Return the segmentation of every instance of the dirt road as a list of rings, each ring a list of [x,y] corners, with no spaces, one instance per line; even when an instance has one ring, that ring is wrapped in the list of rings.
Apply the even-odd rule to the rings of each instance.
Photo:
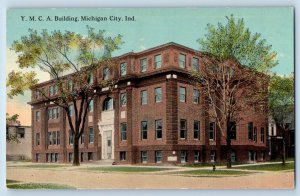
[[[62,169],[47,169],[25,168],[19,168],[7,167],[7,179],[16,180],[26,182],[63,184],[79,188],[90,189],[132,189],[136,188],[147,189],[177,189],[181,188],[200,189],[281,189],[290,189],[294,187],[294,172],[267,172],[248,174],[250,175],[223,177],[192,177],[158,173],[105,173],[85,171],[78,169],[74,170]]]

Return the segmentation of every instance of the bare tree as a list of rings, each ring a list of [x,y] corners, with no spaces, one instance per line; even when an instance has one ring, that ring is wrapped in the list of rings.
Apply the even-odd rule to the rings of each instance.
[[[267,85],[267,77],[264,75],[241,65],[238,61],[231,59],[220,61],[217,60],[212,57],[208,57],[203,63],[200,70],[191,72],[192,78],[200,85],[203,90],[203,93],[205,97],[205,110],[207,114],[206,117],[215,122],[220,138],[216,140],[216,145],[219,147],[224,140],[226,142],[227,152],[227,167],[231,169],[231,154],[232,152],[231,141],[235,136],[234,130],[236,129],[236,125],[243,120],[241,113],[246,111],[255,103],[264,106],[266,105]]]

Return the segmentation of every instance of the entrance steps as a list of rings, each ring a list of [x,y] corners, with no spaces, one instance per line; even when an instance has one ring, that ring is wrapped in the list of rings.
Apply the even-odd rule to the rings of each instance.
[[[102,159],[104,160],[99,160],[91,162],[90,164],[99,165],[113,165],[114,161],[113,159]]]

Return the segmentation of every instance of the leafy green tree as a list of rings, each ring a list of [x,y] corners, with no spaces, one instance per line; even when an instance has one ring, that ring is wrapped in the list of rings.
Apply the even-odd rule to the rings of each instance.
[[[79,139],[83,133],[87,117],[89,105],[97,93],[99,88],[108,87],[112,87],[116,81],[113,79],[98,81],[94,80],[94,73],[101,67],[106,67],[111,70],[115,68],[115,64],[111,58],[111,53],[119,48],[119,46],[123,43],[121,34],[114,37],[106,37],[104,29],[97,31],[93,28],[87,26],[87,34],[84,36],[74,32],[67,31],[63,32],[56,30],[50,33],[46,29],[39,33],[35,30],[29,29],[29,35],[21,37],[21,39],[13,42],[11,49],[18,53],[18,65],[21,70],[26,70],[37,67],[50,74],[52,84],[54,85],[58,92],[56,96],[50,96],[38,85],[38,81],[36,77],[38,73],[34,72],[29,72],[13,71],[8,74],[7,84],[8,90],[8,97],[12,98],[17,95],[23,94],[25,90],[31,89],[33,93],[41,95],[43,100],[50,104],[54,104],[62,108],[66,113],[70,129],[74,137],[74,154],[73,165],[80,165],[79,158]]]
[[[207,33],[204,38],[197,40],[200,45],[200,49],[207,59],[202,62],[201,67],[199,71],[192,71],[191,75],[196,81],[200,85],[205,89],[204,95],[207,97],[212,113],[208,113],[209,117],[214,118],[216,122],[217,127],[220,131],[222,138],[226,140],[227,148],[227,167],[231,169],[231,131],[234,127],[233,124],[241,120],[238,113],[247,110],[247,106],[254,104],[259,104],[263,106],[268,105],[266,100],[268,77],[260,72],[268,72],[270,69],[278,64],[275,51],[271,51],[271,46],[266,44],[266,39],[261,39],[259,33],[252,34],[249,29],[245,27],[244,20],[240,19],[236,20],[232,15],[226,18],[228,22],[224,25],[220,23],[216,26],[209,24],[207,26]]]
[[[269,102],[269,110],[270,114],[273,118],[275,121],[277,126],[279,126],[282,130],[283,131],[282,136],[282,163],[284,166],[285,162],[286,153],[285,150],[286,136],[289,129],[294,121],[293,119],[294,113],[294,77],[293,75],[287,76],[289,77],[284,76],[282,77],[277,75],[273,75],[271,78],[269,86],[269,92],[268,96]]]
[[[9,142],[15,142],[19,143],[19,141],[16,134],[12,134],[9,132],[9,128],[10,124],[15,123],[17,122],[19,115],[17,114],[15,114],[11,116],[10,117],[8,113],[6,113],[6,141]]]

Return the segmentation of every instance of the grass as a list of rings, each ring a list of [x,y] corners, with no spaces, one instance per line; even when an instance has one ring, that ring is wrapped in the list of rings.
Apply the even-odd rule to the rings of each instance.
[[[33,183],[25,183],[23,184],[7,184],[7,188],[12,189],[74,189],[74,187],[64,185],[52,184]]]
[[[170,170],[167,168],[157,168],[139,167],[91,167],[84,170],[94,171],[105,172],[127,172],[131,173],[138,172],[150,172],[161,171]]]
[[[17,183],[21,182],[19,181],[7,179],[6,182],[6,184]]]
[[[234,167],[234,169],[238,169],[253,170],[258,170],[271,171],[275,171],[290,170],[294,169],[294,163],[286,163],[284,167],[281,163],[277,163],[275,164],[265,164],[257,165],[253,165],[238,167]]]
[[[188,171],[185,171],[173,173],[176,174],[190,175],[205,176],[224,176],[243,175],[251,173],[249,172],[243,171],[227,170],[214,170],[216,171],[210,170],[192,170]]]

